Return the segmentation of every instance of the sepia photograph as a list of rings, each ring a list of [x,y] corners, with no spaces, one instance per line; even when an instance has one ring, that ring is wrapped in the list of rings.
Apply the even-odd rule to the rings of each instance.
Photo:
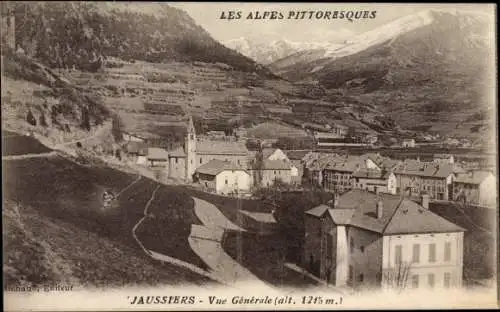
[[[293,310],[467,308],[498,309],[498,184],[497,55],[496,4],[310,3],[246,2],[1,1],[1,88],[3,287],[5,311],[218,310]]]

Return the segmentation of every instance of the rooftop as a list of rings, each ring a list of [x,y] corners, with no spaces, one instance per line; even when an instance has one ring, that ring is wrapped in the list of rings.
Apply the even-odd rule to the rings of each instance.
[[[132,142],[128,142],[126,146],[126,150],[128,154],[135,154],[146,155],[145,150],[146,152],[147,144],[143,142],[139,142],[131,141]]]
[[[167,151],[165,149],[161,148],[153,147],[149,147],[148,150],[147,158],[149,159],[158,160],[167,160],[169,156]]]
[[[290,160],[301,160],[311,151],[301,150],[291,150],[289,151],[284,151],[284,152]]]
[[[262,151],[263,159],[267,159],[268,158],[277,150],[279,149],[275,148],[264,148]]]
[[[395,173],[400,174],[420,176],[441,178],[445,178],[454,173],[457,168],[454,165],[446,163],[430,162],[422,162],[418,160],[407,159],[395,168]]]
[[[285,161],[279,160],[274,160],[264,159],[262,163],[262,169],[267,170],[290,170],[291,168],[290,163]]]
[[[321,205],[305,212],[308,214],[318,217],[322,217],[327,211],[329,216],[337,225],[348,225],[385,235],[428,233],[436,233],[457,232],[464,231],[464,229],[445,219],[416,203],[411,200],[388,194],[377,194],[362,190],[352,190],[340,196],[334,208],[326,205]],[[383,207],[383,212],[381,217],[377,219],[377,203],[381,200]]]
[[[245,171],[243,168],[231,162],[227,161],[223,161],[215,159],[214,159],[196,169],[196,172],[209,175],[217,175],[222,172],[228,170],[238,170]]]
[[[225,155],[223,154],[232,155],[247,155],[249,152],[244,143],[243,142],[227,141],[205,140],[201,140],[196,142],[196,150],[197,154],[210,154]]]
[[[169,153],[169,157],[186,157],[186,154],[183,147],[178,147]]]

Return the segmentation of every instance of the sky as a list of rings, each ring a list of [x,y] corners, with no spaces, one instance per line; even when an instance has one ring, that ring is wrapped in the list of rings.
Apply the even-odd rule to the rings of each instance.
[[[470,11],[480,11],[493,14],[495,8],[493,4],[400,4],[380,3],[376,4],[366,3],[267,3],[254,3],[216,2],[205,3],[195,2],[166,2],[170,5],[186,11],[195,21],[199,25],[209,32],[216,40],[225,41],[242,37],[264,40],[277,40],[284,39],[292,41],[325,42],[340,42],[354,35],[367,31],[401,17],[429,9],[454,9]],[[296,20],[292,19],[270,20],[248,20],[244,18],[250,12],[261,11],[279,11],[286,15],[290,11],[365,11],[377,11],[375,19],[359,19],[352,22],[345,20],[318,20],[312,19]],[[219,19],[223,11],[227,15],[227,11],[242,11],[243,18],[235,20]]]

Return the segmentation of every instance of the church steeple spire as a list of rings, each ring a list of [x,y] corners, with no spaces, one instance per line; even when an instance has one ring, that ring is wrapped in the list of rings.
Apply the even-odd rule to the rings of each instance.
[[[188,120],[186,137],[185,141],[186,163],[186,182],[192,182],[193,175],[195,171],[196,163],[196,133],[193,121],[191,114],[189,114]]]
[[[187,132],[191,134],[195,134],[195,129],[192,117],[190,114],[188,118]]]

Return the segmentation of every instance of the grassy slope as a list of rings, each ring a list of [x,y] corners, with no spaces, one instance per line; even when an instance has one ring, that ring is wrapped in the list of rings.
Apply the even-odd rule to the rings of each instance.
[[[51,150],[32,137],[23,136],[7,131],[2,131],[2,155],[15,155],[30,154],[46,153],[51,151]]]
[[[156,194],[155,199],[148,210],[150,217],[145,220],[140,226],[137,231],[137,235],[146,248],[178,259],[195,265],[204,269],[208,268],[202,260],[191,250],[188,240],[192,224],[201,224],[194,213],[193,209],[194,203],[187,192],[181,187],[162,186]]]
[[[55,283],[70,283],[74,285],[105,287],[140,284],[145,285],[173,284],[189,282],[197,283],[206,279],[193,273],[168,265],[152,261],[137,252],[135,247],[127,246],[105,238],[95,233],[75,227],[73,223],[66,222],[53,218],[49,218],[39,213],[35,208],[26,206],[20,207],[12,202],[7,202],[4,206],[4,227],[3,232],[4,238],[4,281],[6,286],[18,286],[39,285]]]
[[[144,207],[156,185],[153,181],[143,179],[124,193],[118,206],[104,211],[100,199],[102,189],[110,189],[116,193],[134,180],[135,177],[107,168],[90,168],[82,167],[60,158],[52,159],[33,159],[4,162],[4,191],[5,199],[22,207],[20,218],[33,233],[23,233],[14,218],[6,219],[11,225],[6,232],[8,251],[27,244],[28,251],[21,253],[20,261],[30,261],[37,258],[39,263],[48,250],[45,243],[49,244],[51,250],[57,250],[56,255],[61,254],[63,259],[69,259],[67,268],[81,272],[75,275],[81,283],[95,285],[142,283],[159,283],[198,282],[206,279],[183,269],[157,263],[147,258],[139,248],[131,233],[132,228],[142,216]],[[47,274],[38,276],[36,269],[30,276],[30,282],[38,283],[50,280],[50,267]],[[14,272],[27,269],[22,262],[13,262],[10,270]],[[167,236],[161,243],[168,244],[169,240]],[[18,233],[17,240],[10,232]],[[11,281],[17,280],[15,272]],[[68,276],[64,272],[59,276]],[[12,251],[7,255],[14,255]]]
[[[259,278],[273,285],[283,287],[304,287],[317,285],[317,283],[306,276],[284,267],[286,248],[286,244],[283,240],[283,236],[277,234],[262,236],[253,233],[228,231],[226,234],[223,244],[224,250],[234,259],[239,262]]]

